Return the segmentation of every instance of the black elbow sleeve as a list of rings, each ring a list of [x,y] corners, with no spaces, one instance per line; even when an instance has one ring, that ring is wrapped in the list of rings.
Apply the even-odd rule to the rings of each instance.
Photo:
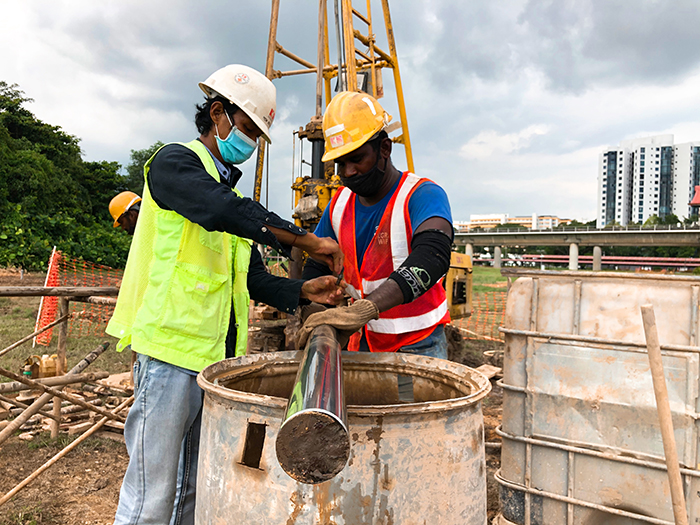
[[[451,253],[451,240],[448,235],[440,230],[425,230],[415,235],[411,245],[412,251],[401,266],[388,277],[393,280],[399,285],[404,297],[404,304],[411,302],[425,293],[443,277],[449,269]]]

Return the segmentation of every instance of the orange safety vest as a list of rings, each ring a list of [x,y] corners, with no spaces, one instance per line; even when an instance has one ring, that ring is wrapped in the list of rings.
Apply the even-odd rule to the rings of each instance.
[[[338,191],[331,202],[329,211],[332,227],[345,258],[345,279],[348,284],[347,292],[355,299],[364,298],[384,283],[391,273],[400,267],[410,253],[413,234],[408,208],[409,197],[422,183],[430,181],[408,172],[404,172],[397,188],[386,207],[377,229],[364,254],[362,266],[358,268],[355,225],[355,194],[344,186]],[[449,323],[450,319],[442,278],[424,294],[410,303],[399,305],[380,314],[379,319],[368,322],[364,329],[369,348],[373,352],[394,352],[405,346],[421,341],[430,335],[437,325]],[[359,350],[360,334],[354,334],[347,348],[354,351]]]

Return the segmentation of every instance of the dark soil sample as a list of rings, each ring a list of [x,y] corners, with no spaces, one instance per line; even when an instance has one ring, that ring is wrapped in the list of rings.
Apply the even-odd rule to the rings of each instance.
[[[276,452],[278,460],[283,469],[294,479],[302,483],[313,484],[324,482],[332,478],[344,468],[349,456],[350,446],[348,433],[341,423],[332,417],[322,412],[312,411],[296,413],[292,418],[286,421],[279,431],[276,442]]]

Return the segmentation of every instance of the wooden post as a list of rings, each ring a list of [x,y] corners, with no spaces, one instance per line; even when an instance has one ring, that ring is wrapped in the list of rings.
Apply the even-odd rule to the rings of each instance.
[[[688,525],[686,506],[677,452],[670,407],[662,360],[661,350],[656,327],[654,310],[652,305],[642,305],[641,310],[654,390],[669,480],[674,518],[676,525]]]
[[[58,331],[57,354],[56,375],[61,376],[65,375],[67,367],[66,346],[67,348],[67,332],[68,318],[66,321],[60,324]],[[58,438],[60,428],[61,408],[61,400],[58,396],[53,398],[53,415],[59,419],[51,421],[51,438],[55,439]],[[69,300],[62,296],[59,300],[59,318],[68,317],[69,313]]]
[[[0,296],[5,297],[19,297],[42,296],[81,296],[85,297],[92,296],[117,296],[119,292],[119,287],[31,287],[27,286],[7,287],[0,286]]]
[[[51,438],[54,439],[58,438],[60,428],[61,416],[61,399],[57,397],[53,397],[53,413],[54,419],[50,419],[50,426]]]
[[[66,321],[60,324],[58,332],[57,354],[58,358],[57,369],[57,375],[60,376],[65,375],[67,366],[66,354],[68,321]],[[62,296],[59,300],[59,317],[63,318],[69,314],[69,300]]]

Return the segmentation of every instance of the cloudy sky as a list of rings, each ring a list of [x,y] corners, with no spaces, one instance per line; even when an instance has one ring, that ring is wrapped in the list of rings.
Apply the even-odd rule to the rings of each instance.
[[[700,140],[700,2],[693,0],[391,0],[392,14],[417,174],[436,180],[449,192],[454,220],[467,220],[473,213],[550,214],[587,221],[595,218],[597,155],[605,146],[626,139],[662,133],[674,133],[676,143]],[[227,63],[243,63],[264,71],[270,12],[270,1],[176,0],[0,0],[0,80],[17,84],[34,101],[29,107],[39,118],[80,138],[86,160],[115,160],[126,165],[130,150],[148,147],[156,141],[187,141],[197,134],[192,122],[194,103],[202,101],[197,82]],[[292,131],[306,123],[314,112],[315,77],[309,76],[276,80],[278,115],[272,131],[269,207],[284,217],[291,217]],[[278,42],[297,54],[315,62],[317,2],[310,0],[281,0]],[[399,118],[390,72],[385,71],[385,109]],[[375,31],[381,48],[387,49],[379,1],[374,2]],[[248,195],[252,194],[253,162],[245,163],[241,189]],[[403,147],[397,145],[393,159],[398,168],[405,169]],[[277,54],[276,69],[298,69],[291,61]],[[355,2],[363,12],[365,2]]]

